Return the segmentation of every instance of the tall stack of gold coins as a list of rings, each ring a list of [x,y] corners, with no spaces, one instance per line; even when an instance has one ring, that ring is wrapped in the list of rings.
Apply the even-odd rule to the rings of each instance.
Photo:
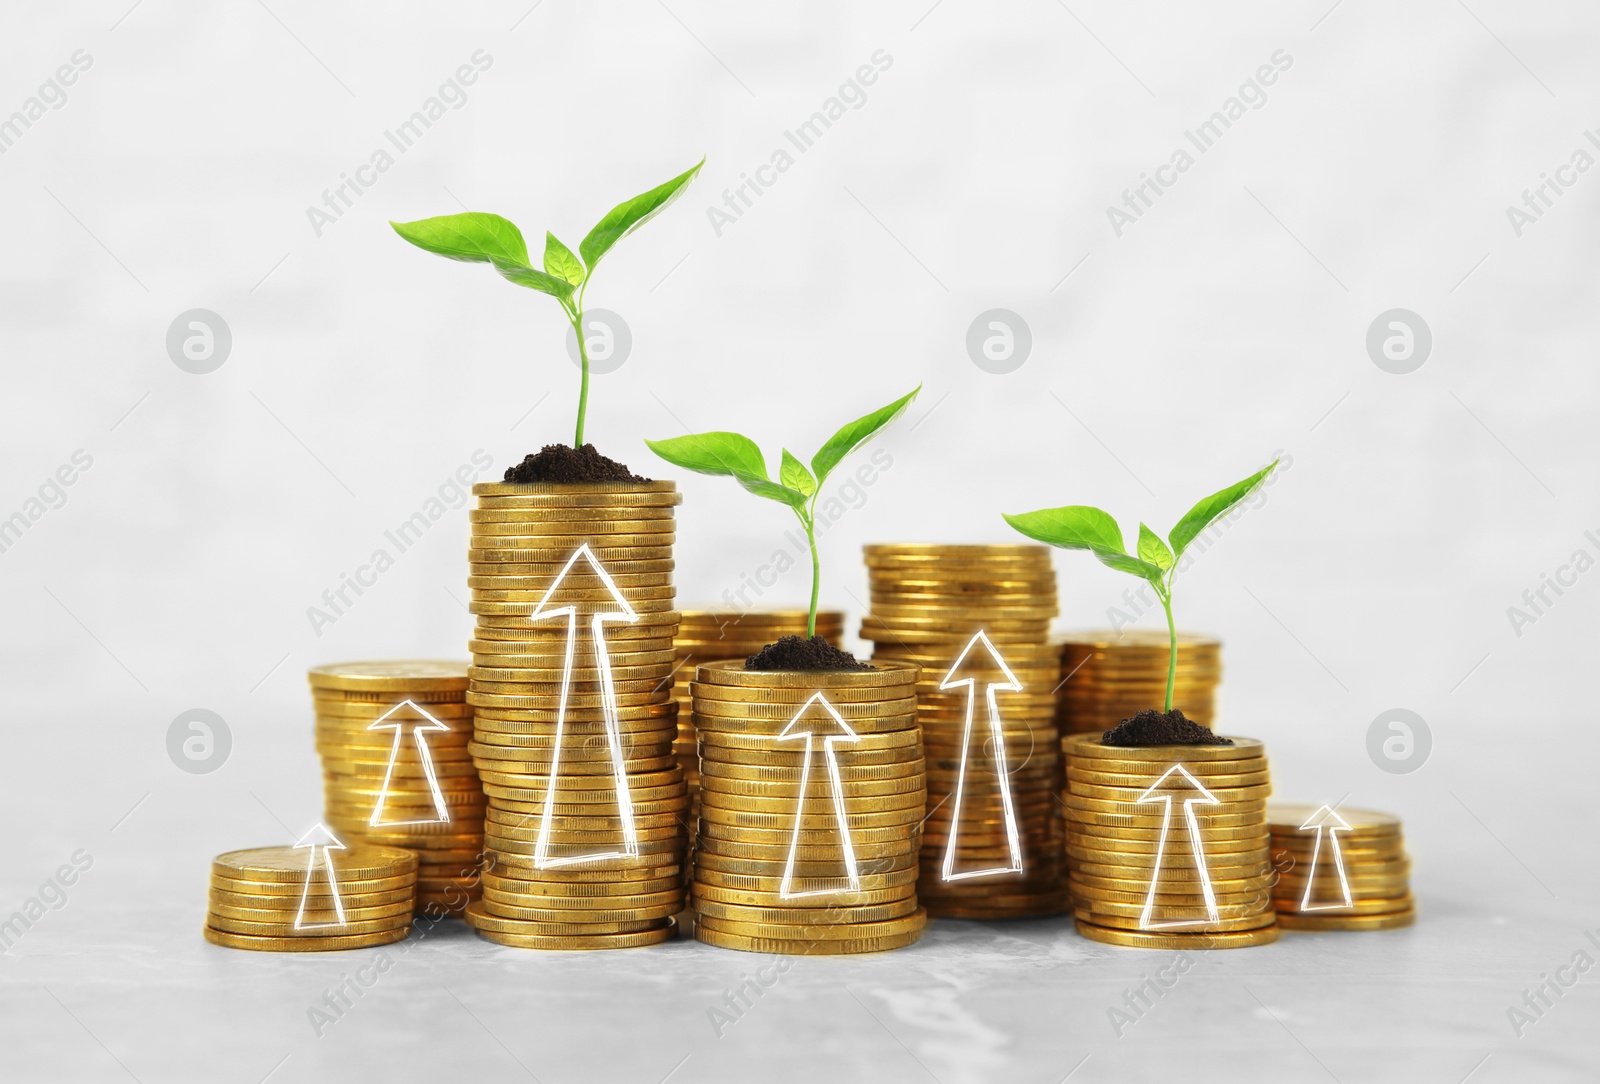
[[[875,643],[874,660],[913,663],[922,669],[917,688],[918,712],[928,763],[928,807],[922,839],[920,897],[931,915],[979,919],[1018,918],[1066,910],[1060,817],[1053,798],[1060,783],[1059,733],[1055,718],[1060,647],[1048,643],[1048,626],[1057,613],[1056,582],[1049,548],[1041,545],[904,545],[865,546],[872,609],[863,622],[862,637]]]
[[[1233,738],[1233,744],[1108,746],[1096,735],[1077,734],[1062,739],[1066,760],[1066,836],[1077,930],[1089,939],[1123,946],[1170,949],[1247,947],[1275,942],[1279,934],[1273,909],[1266,808],[1270,785],[1264,746],[1254,739]]]
[[[919,938],[927,917],[917,902],[918,829],[925,801],[924,762],[915,709],[916,667],[888,666],[868,671],[746,671],[738,660],[700,665],[692,689],[701,765],[701,807],[692,885],[697,939],[720,947],[781,954],[843,954],[881,951],[906,946]]]
[[[477,485],[478,508],[471,513],[470,608],[477,615],[468,701],[476,711],[473,753],[488,799],[483,897],[468,908],[467,921],[487,939],[519,947],[561,949],[621,948],[656,943],[674,936],[673,915],[683,910],[689,800],[682,772],[672,756],[678,706],[672,697],[673,639],[678,623],[672,578],[675,506],[682,500],[671,482]]]
[[[690,686],[699,665],[708,662],[747,658],[769,643],[788,635],[806,636],[808,624],[808,610],[734,611],[684,610],[674,642],[675,662],[673,693],[680,706],[674,754],[683,770],[693,798],[698,796],[698,774]],[[816,633],[837,646],[842,638],[844,617],[841,611],[820,611],[816,617]]]
[[[1280,926],[1289,930],[1381,930],[1410,926],[1416,919],[1415,901],[1409,886],[1410,863],[1397,816],[1365,810],[1273,802],[1266,808],[1277,880],[1272,888]]]
[[[212,863],[205,938],[224,947],[270,951],[322,951],[386,945],[404,939],[410,932],[417,891],[417,858],[404,849],[345,842],[318,825],[294,846],[267,847],[229,852],[218,856]]]
[[[1164,703],[1170,655],[1170,636],[1165,631],[1131,630],[1066,633],[1061,650],[1060,684],[1057,695],[1060,725],[1063,733],[1100,733],[1142,710]],[[1180,632],[1173,704],[1195,723],[1211,729],[1216,715],[1216,690],[1221,678],[1221,641]]]
[[[478,871],[483,842],[485,799],[468,746],[473,734],[472,710],[465,702],[468,678],[465,663],[416,660],[339,663],[309,670],[316,721],[316,741],[324,773],[326,822],[346,840],[403,847],[419,855],[417,906],[431,914],[459,914],[478,893]]]

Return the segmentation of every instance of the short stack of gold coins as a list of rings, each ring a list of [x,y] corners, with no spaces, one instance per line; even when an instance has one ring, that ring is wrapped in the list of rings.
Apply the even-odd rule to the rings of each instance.
[[[1048,626],[1058,612],[1055,576],[1049,547],[1029,544],[979,545],[898,544],[865,546],[872,610],[863,621],[862,638],[875,642],[874,660],[913,663],[922,668],[917,688],[918,712],[928,764],[928,815],[922,837],[920,898],[931,915],[998,920],[1056,913],[1067,909],[1060,820],[1054,797],[1060,782],[1059,733],[1055,719],[1060,647],[1048,643]],[[991,684],[1004,738],[997,755],[988,705]],[[1012,824],[1008,824],[1000,782],[1002,757],[1012,802]],[[973,685],[940,689],[947,680],[970,680]],[[1014,823],[1020,850],[1013,851],[1011,830]],[[981,631],[988,643],[973,640]]]
[[[673,693],[679,704],[678,733],[673,752],[683,770],[692,798],[698,794],[698,769],[690,689],[698,665],[708,662],[746,658],[785,635],[807,636],[808,610],[758,610],[738,611],[684,610],[674,642],[675,662]],[[843,635],[844,614],[839,611],[820,611],[816,616],[815,632],[837,647]]]
[[[741,660],[700,665],[692,689],[701,766],[701,807],[692,886],[697,939],[720,947],[779,954],[844,954],[883,951],[909,945],[919,938],[927,917],[917,900],[918,829],[925,801],[924,759],[915,710],[916,667],[896,665],[865,671],[746,671]]]
[[[473,733],[472,710],[465,702],[468,678],[464,662],[397,660],[332,664],[308,671],[316,719],[316,742],[324,773],[326,822],[345,840],[404,847],[418,855],[417,907],[431,914],[459,914],[478,893],[478,870],[483,841],[485,798],[468,748]]]
[[[346,844],[318,826],[296,846],[267,847],[229,852],[214,858],[211,871],[205,939],[224,947],[270,951],[322,951],[370,947],[400,941],[409,934],[416,901],[418,864],[414,854],[402,849],[356,843]]]
[[[488,799],[483,897],[468,908],[467,921],[485,938],[516,947],[556,949],[622,948],[656,943],[674,936],[673,915],[683,910],[689,797],[672,749],[677,726],[671,679],[674,658],[673,507],[682,501],[673,483],[475,484],[478,507],[471,513],[470,608],[477,617],[467,700],[475,708],[473,753]]]
[[[1057,695],[1061,733],[1101,733],[1140,711],[1165,702],[1171,637],[1164,631],[1126,629],[1118,631],[1068,632],[1062,642],[1060,684]],[[1221,678],[1221,645],[1219,640],[1180,632],[1173,704],[1194,722],[1211,730],[1216,716],[1216,691]]]
[[[1264,745],[1253,739],[1235,738],[1232,745],[1106,746],[1097,735],[1074,734],[1062,738],[1066,764],[1065,817],[1074,911],[1078,931],[1089,939],[1123,946],[1168,949],[1245,947],[1270,943],[1279,937],[1272,902],[1272,880],[1266,812],[1270,783]]]
[[[1412,925],[1417,914],[1409,884],[1410,860],[1405,848],[1400,819],[1390,814],[1365,810],[1272,802],[1267,811],[1277,881],[1272,889],[1279,923],[1286,930],[1382,930]]]

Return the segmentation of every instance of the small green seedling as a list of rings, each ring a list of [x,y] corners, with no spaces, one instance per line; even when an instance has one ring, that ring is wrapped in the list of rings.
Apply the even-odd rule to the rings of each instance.
[[[809,471],[787,448],[783,449],[778,482],[769,480],[763,455],[756,443],[741,434],[729,432],[710,432],[657,441],[645,441],[652,451],[674,465],[703,474],[732,477],[749,492],[788,505],[800,521],[808,538],[813,573],[807,631],[808,638],[814,636],[820,584],[820,565],[815,534],[815,506],[822,486],[830,473],[841,461],[900,416],[920,391],[921,384],[909,394],[840,428],[812,458]]]
[[[1141,521],[1135,555],[1126,553],[1121,531],[1114,517],[1092,506],[1067,506],[1003,516],[1012,527],[1028,537],[1061,548],[1089,550],[1108,567],[1143,578],[1153,587],[1165,610],[1169,632],[1170,648],[1164,711],[1171,712],[1177,657],[1177,637],[1172,608],[1172,587],[1178,563],[1187,547],[1213,522],[1249,496],[1268,477],[1279,460],[1259,472],[1200,501],[1178,521],[1165,542]]]
[[[669,181],[614,207],[592,228],[580,244],[577,254],[547,231],[542,271],[532,268],[524,236],[515,224],[499,215],[473,212],[435,217],[404,223],[390,222],[400,237],[423,249],[455,260],[490,263],[507,281],[551,295],[559,302],[577,338],[582,372],[574,448],[583,446],[590,368],[583,322],[585,291],[600,260],[620,240],[661,212],[686,189],[705,163],[703,158],[696,166]]]

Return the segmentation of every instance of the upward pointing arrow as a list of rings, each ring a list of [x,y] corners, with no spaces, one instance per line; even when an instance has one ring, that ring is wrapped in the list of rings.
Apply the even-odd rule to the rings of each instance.
[[[1306,879],[1306,885],[1301,904],[1301,911],[1338,909],[1353,907],[1353,899],[1347,877],[1337,833],[1350,830],[1350,825],[1332,808],[1324,803],[1300,827],[1301,831],[1316,830],[1311,864]],[[1333,862],[1342,892],[1342,902],[1314,905],[1310,903],[1316,877],[1318,860],[1322,851],[1324,832],[1329,843]]]
[[[1002,720],[995,694],[997,690],[1020,691],[1023,687],[985,633],[980,630],[966,645],[953,663],[939,687],[940,691],[966,687],[967,695],[957,786],[953,798],[951,825],[943,860],[942,879],[948,881],[1022,871],[1023,867],[1022,847],[1007,764]],[[989,677],[997,670],[1004,676],[1002,681],[985,681],[985,692],[995,769],[998,777],[1009,850],[1009,864],[954,873],[962,806],[964,798],[979,676]]]
[[[620,735],[619,714],[604,627],[607,622],[634,623],[639,617],[585,542],[573,553],[529,618],[535,622],[565,617],[567,622],[566,646],[555,735],[551,757],[550,776],[535,849],[534,868],[543,869],[611,858],[638,856],[639,846]],[[599,671],[604,723],[623,838],[622,849],[553,856],[549,854],[567,705],[571,686],[580,609],[589,620],[596,666]],[[566,577],[582,559],[605,586],[610,599],[598,601],[576,598],[561,604]]]
[[[802,825],[815,735],[820,734],[831,787],[833,805],[846,871],[848,891],[860,891],[861,883],[844,803],[844,791],[834,743],[859,741],[859,737],[821,693],[817,692],[810,697],[777,736],[777,741],[804,740],[805,744],[794,826],[788,855],[779,890],[780,898],[789,899],[844,891],[845,887],[792,891],[793,872]],[[808,717],[817,721],[815,726],[803,723]]]
[[[398,703],[366,729],[374,731],[391,730],[395,733],[382,786],[369,821],[369,827],[445,822],[450,820],[447,805],[441,790],[425,735],[426,731],[449,731],[451,728],[408,698]],[[431,818],[397,821],[385,821],[382,816],[396,762],[401,751],[405,730],[410,727],[433,799],[436,815]],[[424,716],[423,720],[388,720],[403,708],[409,708]]]
[[[303,886],[294,924],[296,930],[343,926],[346,920],[331,851],[335,849],[345,849],[345,845],[323,824],[317,823],[294,845],[296,849],[309,848],[309,858],[306,877]],[[337,918],[334,923],[304,923],[307,899],[319,860],[324,867]]]
[[[1135,802],[1139,804],[1161,803],[1163,807],[1161,832],[1152,869],[1150,885],[1140,919],[1140,929],[1156,929],[1189,925],[1206,921],[1215,922],[1219,920],[1219,912],[1207,865],[1200,828],[1194,809],[1195,804],[1220,804],[1218,799],[1197,780],[1182,764],[1173,764]],[[1184,799],[1184,814],[1190,839],[1191,849],[1206,907],[1208,917],[1156,923],[1151,921],[1172,817],[1173,793],[1181,790],[1185,784],[1196,793]]]

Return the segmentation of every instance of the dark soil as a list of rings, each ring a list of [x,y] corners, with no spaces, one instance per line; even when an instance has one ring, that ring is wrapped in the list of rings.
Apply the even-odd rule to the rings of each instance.
[[[1189,745],[1233,745],[1233,740],[1216,735],[1209,730],[1190,720],[1177,708],[1169,712],[1148,709],[1120,722],[1117,726],[1103,733],[1101,744],[1111,746]]]
[[[504,476],[504,482],[513,484],[623,482],[648,483],[651,479],[633,474],[627,466],[600,454],[592,444],[587,443],[576,449],[564,444],[548,444],[538,454],[530,454],[520,463],[508,468]]]
[[[876,668],[860,661],[851,653],[835,647],[820,635],[807,639],[797,635],[789,635],[763,647],[759,652],[747,658],[744,669],[751,671],[870,671]]]

